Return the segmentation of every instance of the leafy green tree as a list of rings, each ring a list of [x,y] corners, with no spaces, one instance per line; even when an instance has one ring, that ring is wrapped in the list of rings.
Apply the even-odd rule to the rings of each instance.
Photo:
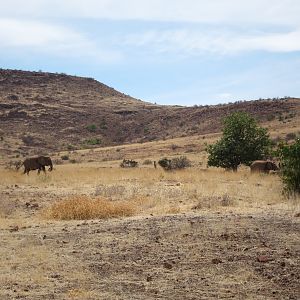
[[[294,144],[290,145],[281,145],[278,150],[280,161],[281,172],[280,173],[284,186],[284,190],[288,195],[295,194],[300,194],[300,138],[297,138]]]
[[[262,159],[267,156],[270,150],[271,141],[270,140],[266,129],[258,126],[256,120],[248,114],[244,112],[237,112],[225,117],[224,122],[223,135],[221,139],[214,144],[207,147],[207,151],[209,155],[208,160],[208,166],[222,167],[227,169],[231,169],[236,172],[238,167],[241,164],[250,165],[255,160]]]

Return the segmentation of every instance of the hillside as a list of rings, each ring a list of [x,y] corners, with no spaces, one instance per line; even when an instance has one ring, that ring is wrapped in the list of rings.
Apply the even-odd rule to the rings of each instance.
[[[0,156],[5,157],[24,156],[36,153],[46,153],[61,150],[68,150],[107,146],[138,142],[143,142],[219,132],[222,118],[229,113],[239,110],[247,111],[258,118],[260,122],[275,132],[282,134],[297,133],[299,128],[300,100],[291,98],[270,100],[247,101],[224,105],[186,107],[157,105],[141,101],[119,92],[93,79],[61,74],[7,70],[0,70]]]

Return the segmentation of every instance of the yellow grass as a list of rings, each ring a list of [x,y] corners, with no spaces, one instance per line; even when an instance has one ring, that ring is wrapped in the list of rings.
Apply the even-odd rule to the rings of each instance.
[[[242,213],[248,213],[259,210],[281,210],[286,209],[297,212],[299,208],[299,200],[292,201],[284,198],[282,194],[282,184],[278,175],[258,174],[251,174],[249,168],[243,167],[235,173],[213,168],[207,169],[199,166],[199,162],[192,156],[187,156],[193,161],[193,167],[185,170],[172,172],[165,172],[161,168],[155,169],[151,166],[133,169],[123,169],[119,167],[107,167],[106,162],[59,165],[50,173],[37,175],[36,172],[31,172],[29,176],[12,171],[0,169],[1,186],[4,195],[9,192],[9,196],[3,198],[0,204],[0,218],[22,218],[18,210],[14,209],[14,203],[10,200],[14,193],[16,198],[23,199],[23,208],[26,201],[34,201],[39,204],[39,208],[49,209],[48,217],[56,219],[80,219],[103,218],[136,215],[155,215],[172,214],[197,211],[238,211]]]
[[[135,212],[135,208],[134,204],[128,201],[123,201],[113,202],[106,199],[100,198],[92,198],[85,196],[75,196],[70,198],[61,200],[57,202],[52,205],[46,210],[45,215],[49,218],[60,220],[76,220],[99,219],[103,219],[119,217],[132,216]]]

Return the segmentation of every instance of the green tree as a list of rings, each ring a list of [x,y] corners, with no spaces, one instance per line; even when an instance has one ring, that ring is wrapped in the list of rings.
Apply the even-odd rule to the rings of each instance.
[[[294,194],[300,194],[300,138],[297,138],[295,142],[291,145],[280,145],[278,152],[279,154],[281,171],[280,173],[284,186],[284,192],[289,195]]]
[[[222,167],[227,169],[231,169],[236,172],[238,167],[241,164],[250,165],[255,160],[261,159],[267,156],[270,150],[271,142],[267,133],[267,129],[258,126],[256,120],[248,114],[244,112],[237,112],[225,117],[224,122],[223,135],[221,139],[214,144],[207,147],[207,151],[209,155],[208,160],[208,166]]]

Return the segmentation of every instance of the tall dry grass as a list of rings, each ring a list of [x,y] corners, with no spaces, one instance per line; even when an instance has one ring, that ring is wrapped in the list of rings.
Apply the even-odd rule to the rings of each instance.
[[[131,202],[127,201],[123,201],[113,202],[106,199],[100,198],[91,198],[87,196],[75,196],[69,198],[58,201],[45,210],[44,214],[47,218],[59,220],[78,220],[99,219],[103,219],[119,217],[132,216],[136,211],[135,205]]]
[[[223,211],[234,210],[245,213],[256,210],[287,209],[296,211],[299,207],[299,201],[292,202],[284,198],[282,194],[282,184],[280,179],[277,175],[259,174],[251,174],[248,168],[243,168],[235,173],[213,168],[208,169],[197,167],[197,163],[193,161],[194,167],[184,170],[172,172],[166,172],[159,168],[147,167],[132,169],[123,169],[119,167],[105,167],[100,163],[74,164],[56,166],[54,170],[46,175],[32,172],[29,176],[10,171],[0,170],[0,189],[10,186],[12,192],[15,188],[16,198],[25,197],[35,198],[41,207],[52,208],[51,218],[64,219],[78,219],[101,218],[136,214],[140,215],[177,213],[181,212],[213,210]],[[60,203],[51,204],[52,199],[63,199]],[[123,208],[117,212],[113,213],[118,204]],[[2,202],[10,203],[10,195]],[[77,195],[89,195],[83,197]],[[18,184],[18,188],[13,187]]]

